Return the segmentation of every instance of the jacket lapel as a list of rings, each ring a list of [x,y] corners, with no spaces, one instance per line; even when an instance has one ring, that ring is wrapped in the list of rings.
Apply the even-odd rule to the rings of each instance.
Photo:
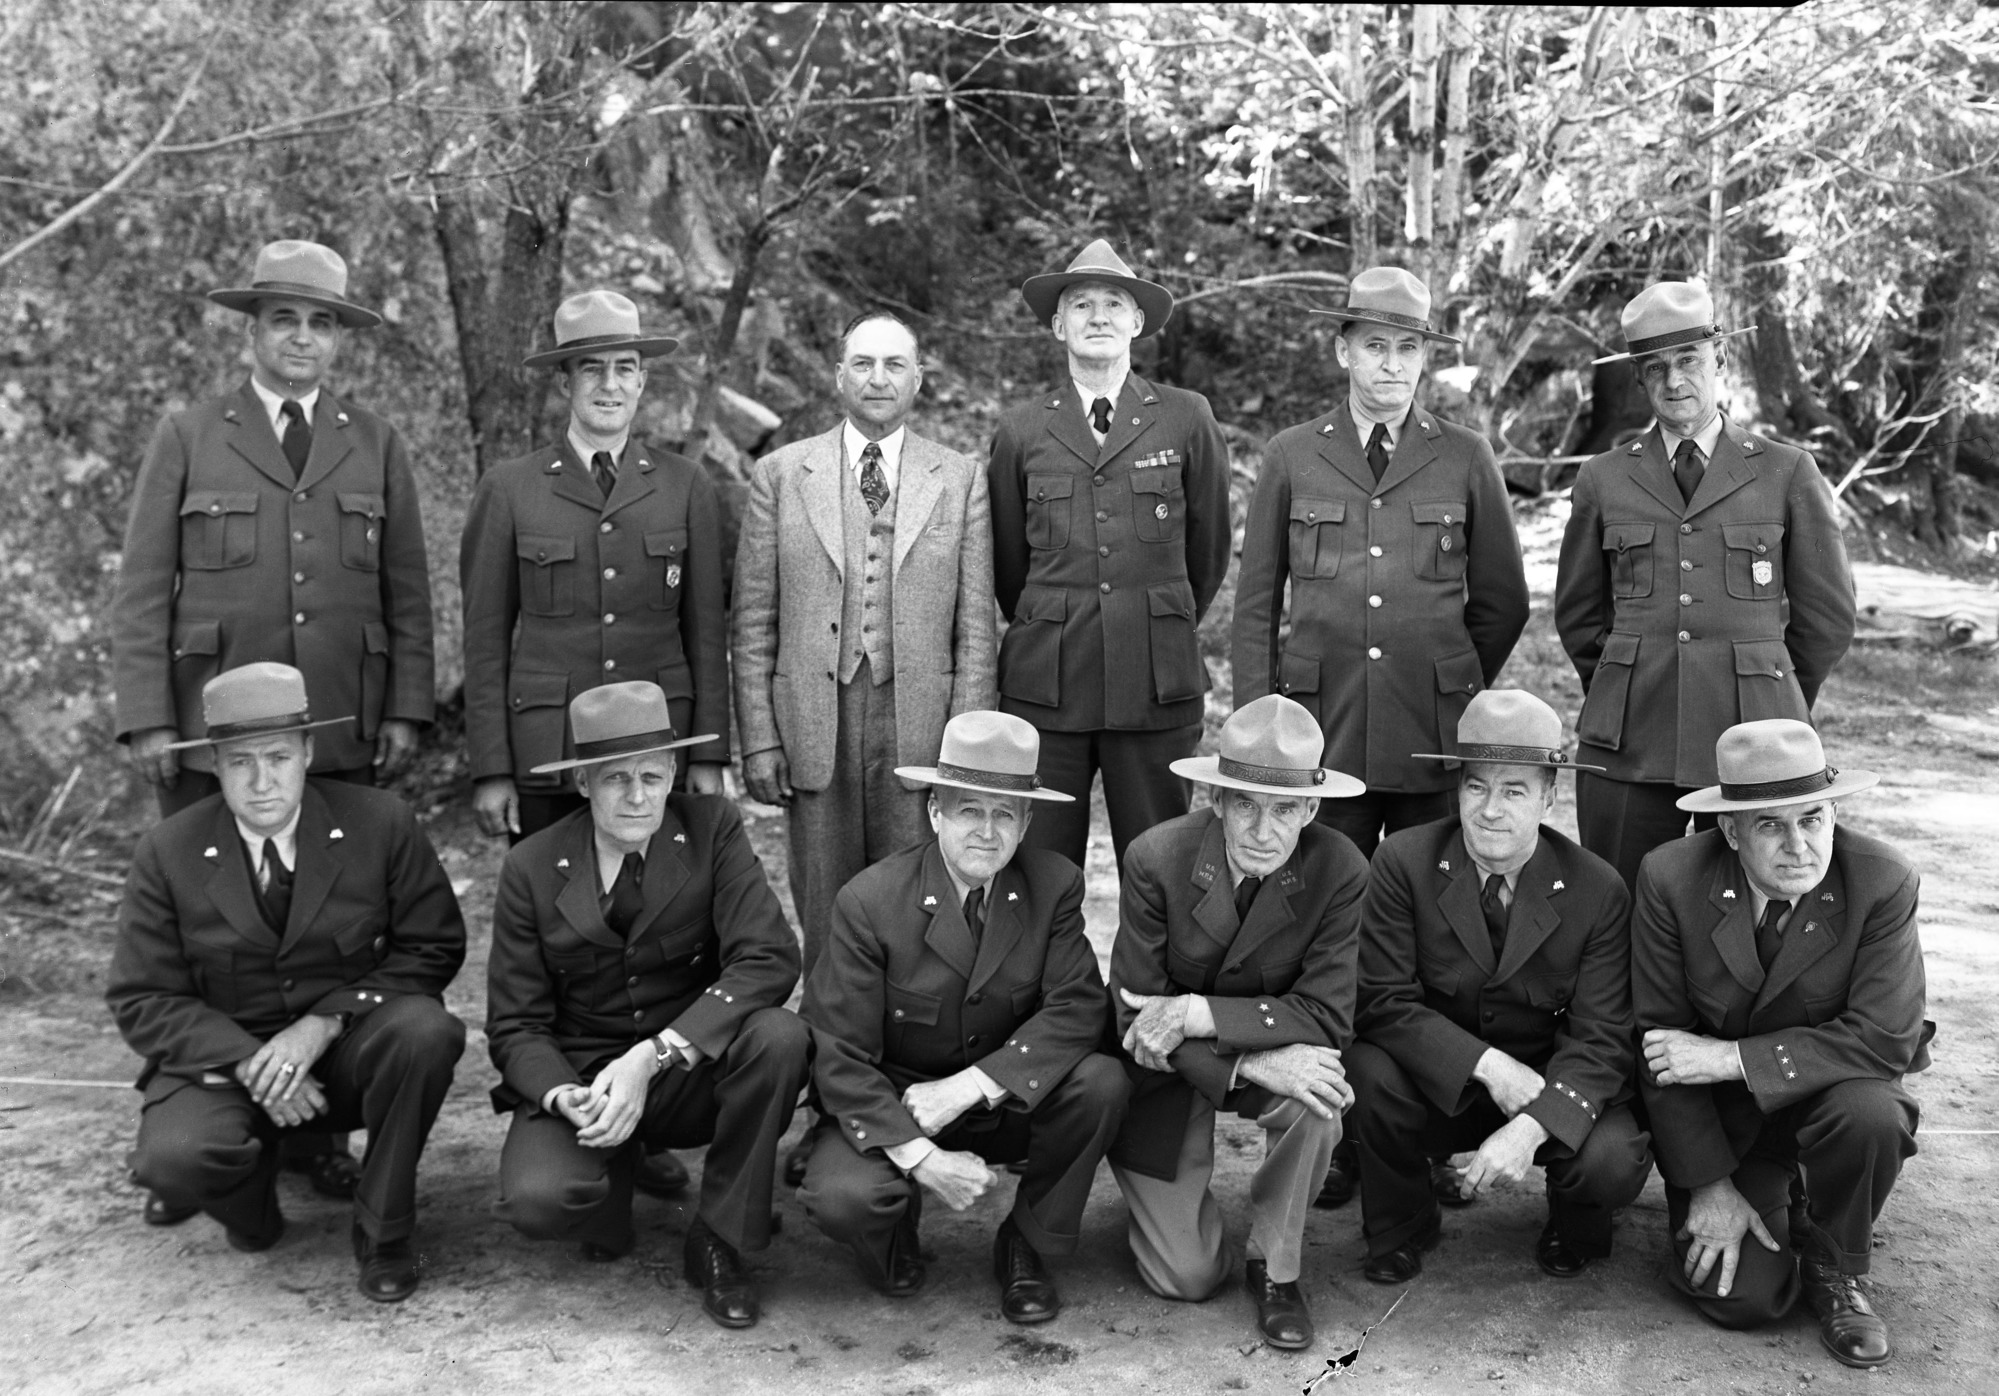
[[[1046,405],[1049,415],[1049,430],[1052,436],[1088,466],[1094,467],[1098,460],[1098,448],[1085,420],[1088,404],[1074,401],[1078,390],[1071,384],[1051,394]]]
[[[596,516],[603,512],[605,501],[587,464],[576,455],[565,434],[545,472],[550,480],[552,493],[558,498],[577,504]]]
[[[660,826],[646,849],[642,882],[642,909],[628,939],[634,944],[649,933],[693,874],[685,828],[669,803]]]
[[[1739,861],[1732,852],[1717,866],[1707,897],[1718,918],[1711,932],[1711,940],[1729,973],[1745,991],[1754,994],[1763,986],[1765,976],[1756,952],[1753,910],[1745,879],[1739,875]]]
[[[892,574],[900,571],[904,558],[925,529],[943,494],[942,458],[929,450],[913,433],[906,433],[900,462],[893,548]]]
[[[1745,458],[1744,449],[1730,436],[1730,425],[1724,421],[1723,429],[1698,487],[1685,509],[1689,516],[1710,508],[1721,500],[1754,480],[1754,473]]]
[[[1437,459],[1436,440],[1442,433],[1435,420],[1418,408],[1412,407],[1404,419],[1398,439],[1379,486],[1369,485],[1374,494],[1382,494],[1397,486]]]
[[[648,455],[634,442],[629,442],[623,460],[618,470],[610,497],[603,506],[604,515],[614,514],[656,492],[657,487],[653,478],[655,468]]]
[[[291,950],[312,927],[346,863],[346,831],[333,826],[323,795],[308,782],[305,788],[295,843],[294,889],[280,953]]]
[[[1365,460],[1363,443],[1359,439],[1350,412],[1343,406],[1334,410],[1315,435],[1320,456],[1362,491],[1370,496],[1376,492],[1376,485]]]
[[[934,839],[925,853],[917,896],[918,910],[930,919],[924,938],[925,944],[956,973],[970,983],[979,955],[963,916],[954,885],[943,863],[941,853]]]
[[[307,461],[297,483],[297,488],[301,490],[317,485],[334,471],[353,450],[349,414],[338,400],[322,389],[315,404],[311,443]]]
[[[1564,890],[1555,853],[1545,839],[1541,839],[1529,861],[1517,877],[1500,959],[1493,976],[1495,982],[1505,981],[1517,972],[1559,926],[1560,916],[1552,900]]]
[[[1226,957],[1231,968],[1238,968],[1275,935],[1289,927],[1295,919],[1290,900],[1292,895],[1302,887],[1302,881],[1298,871],[1298,854],[1295,848],[1292,857],[1275,873],[1266,878],[1252,902],[1248,916],[1238,931]]]
[[[1755,1000],[1754,1011],[1760,1011],[1793,984],[1810,966],[1834,948],[1843,928],[1846,900],[1839,865],[1834,861],[1823,881],[1798,903],[1781,939],[1781,944]]]
[[[265,922],[252,885],[240,834],[225,804],[218,811],[203,856],[210,869],[205,889],[210,900],[226,921],[241,937],[266,945],[276,945],[280,939]]]
[[[1199,892],[1193,911],[1194,920],[1219,949],[1226,950],[1235,938],[1239,929],[1233,905],[1233,888],[1227,865],[1221,820],[1212,814],[1200,851],[1190,875],[1190,882]]]
[[[1153,424],[1159,399],[1148,383],[1134,374],[1129,373],[1113,409],[1110,429],[1102,446],[1092,458],[1098,462],[1108,462],[1131,446]]]
[[[1688,511],[1687,503],[1682,497],[1665,450],[1660,430],[1655,426],[1628,450],[1631,456],[1630,469],[1632,479],[1677,517],[1684,517]]]
[[[1491,948],[1491,939],[1479,901],[1480,885],[1475,867],[1464,845],[1462,831],[1454,829],[1448,838],[1437,870],[1445,879],[1437,899],[1439,910],[1458,938],[1468,958],[1481,968],[1489,982],[1496,977],[1496,966]]]
[[[989,981],[1019,943],[1026,929],[1017,885],[1021,877],[1010,864],[994,876],[985,910],[983,932],[978,942],[975,967],[967,986],[968,992],[978,991]]]
[[[554,849],[556,874],[568,879],[557,896],[556,905],[569,925],[587,940],[609,948],[621,948],[623,943],[605,921],[600,908],[595,864],[594,827],[588,818],[578,820],[571,835]]]
[[[294,477],[262,402],[247,380],[223,413],[224,419],[235,428],[229,438],[230,447],[257,470],[288,492],[295,488]]]
[[[845,550],[843,512],[843,470],[846,465],[842,440],[844,424],[814,440],[804,460],[800,486],[806,506],[806,514],[844,584]]]

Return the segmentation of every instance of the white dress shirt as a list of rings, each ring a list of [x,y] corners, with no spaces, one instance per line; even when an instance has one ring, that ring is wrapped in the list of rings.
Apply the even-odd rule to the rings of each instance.
[[[895,493],[898,484],[900,458],[907,435],[906,427],[900,427],[878,441],[872,443],[849,420],[843,424],[843,438],[847,460],[858,481],[863,469],[862,455],[869,444],[877,445],[881,454],[881,468],[891,494]]]
[[[282,444],[284,433],[284,425],[282,413],[283,404],[289,400],[294,400],[298,402],[307,426],[311,425],[320,391],[317,387],[297,399],[288,399],[270,390],[253,376],[251,382],[252,389],[263,404],[276,436]]]
[[[1081,412],[1087,427],[1096,443],[1101,446],[1107,438],[1108,433],[1101,433],[1096,430],[1091,414],[1091,408],[1095,400],[1101,397],[1109,401],[1114,414],[1129,371],[1120,375],[1101,392],[1085,388],[1080,382],[1072,379],[1072,385],[1078,394]]]
[[[297,830],[302,810],[295,810],[286,825],[268,838],[276,844],[276,852],[285,867],[295,873],[297,868]],[[268,836],[254,832],[238,818],[236,826],[249,854],[253,873],[261,869],[264,844]]]
[[[1668,462],[1672,461],[1681,440],[1691,439],[1700,451],[1703,463],[1711,460],[1722,433],[1724,422],[1722,414],[1718,411],[1712,415],[1707,424],[1690,438],[1682,437],[1661,423],[1659,427]]]
[[[1376,424],[1382,425],[1386,432],[1384,444],[1388,454],[1392,457],[1412,407],[1406,409],[1393,420],[1378,423],[1373,419],[1364,416],[1349,398],[1349,409],[1361,444],[1364,451]]]
[[[619,436],[614,447],[590,446],[578,433],[572,417],[567,433],[567,441],[578,458],[586,467],[592,467],[592,456],[599,451],[607,451],[612,460],[614,475],[620,464],[626,447],[629,441],[629,430]]]

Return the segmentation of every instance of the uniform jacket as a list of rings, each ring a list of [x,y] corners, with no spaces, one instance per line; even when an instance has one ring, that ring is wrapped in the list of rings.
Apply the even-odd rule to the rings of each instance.
[[[782,747],[794,787],[822,791],[832,780],[836,748],[842,611],[846,583],[842,504],[843,424],[825,434],[784,447],[755,463],[738,546],[733,621],[733,650],[738,718],[745,754]],[[905,435],[897,480],[891,606],[898,763],[915,765],[934,763],[948,718],[964,711],[990,709],[995,701],[991,539],[986,486],[975,461],[910,432]]]
[[[1346,402],[1330,413],[1277,435],[1266,450],[1246,523],[1232,634],[1236,706],[1277,691],[1312,709],[1327,733],[1326,765],[1362,779],[1371,790],[1422,792],[1451,788],[1456,774],[1436,763],[1413,761],[1410,752],[1454,753],[1457,723],[1472,696],[1494,680],[1524,628],[1530,608],[1521,555],[1504,481],[1482,436],[1412,408],[1382,480],[1376,485]],[[1290,635],[1281,637],[1286,580],[1290,583]]]
[[[340,770],[369,766],[383,719],[430,722],[435,709],[429,575],[417,494],[401,438],[384,420],[323,390],[315,405],[311,453],[296,483],[262,402],[247,381],[236,391],[166,417],[152,437],[134,491],[112,621],[118,737],[167,726],[192,739],[204,734],[200,690],[215,675],[249,662],[277,661],[301,670],[315,717],[357,717],[355,721],[315,732],[315,769]],[[208,747],[179,753],[190,768],[213,769]]]
[[[1160,730],[1200,722],[1209,678],[1196,644],[1195,629],[1222,582],[1230,559],[1229,458],[1206,398],[1185,390],[1151,384],[1134,374],[1126,377],[1103,448],[1097,447],[1071,383],[1005,414],[994,436],[989,460],[996,594],[1009,622],[999,656],[1000,708],[1047,730]]]
[[[1373,859],[1362,919],[1357,1037],[1389,1053],[1443,1115],[1460,1114],[1481,1092],[1471,1073],[1487,1047],[1497,1048],[1543,1075],[1545,1090],[1525,1109],[1571,1152],[1579,1149],[1603,1110],[1631,1099],[1633,1048],[1629,953],[1629,893],[1611,865],[1553,829],[1542,827],[1538,848],[1518,875],[1500,962],[1495,964],[1480,901],[1483,879],[1466,851],[1460,821],[1454,817],[1391,834]]]
[[[1732,724],[1766,718],[1806,719],[1819,687],[1851,642],[1855,624],[1854,587],[1830,490],[1810,454],[1726,424],[1692,501],[1682,501],[1659,431],[1586,462],[1577,478],[1561,553],[1556,596],[1556,626],[1587,692],[1579,723],[1579,761],[1603,765],[1612,779],[1700,787],[1715,783],[1714,742]]]
[[[800,951],[733,803],[720,797],[675,793],[644,857],[643,909],[627,941],[619,939],[602,917],[591,813],[582,809],[517,844],[507,855],[497,888],[488,971],[488,1036],[490,1055],[503,1080],[492,1092],[496,1112],[539,1103],[556,1086],[584,1083],[613,1058],[671,1026],[710,1058],[721,1055],[750,1013],[784,1004],[799,979]]]
[[[563,777],[530,777],[532,767],[571,755],[566,704],[580,692],[604,683],[640,679],[659,683],[680,734],[715,733],[718,740],[682,752],[683,761],[727,761],[729,702],[718,502],[707,472],[688,459],[629,441],[609,500],[565,441],[492,467],[478,484],[467,518],[460,561],[464,614],[466,720],[473,779],[507,776],[532,787],[555,788]]]
[[[147,1062],[138,1084],[153,1098],[252,1056],[266,1040],[307,1014],[349,1013],[359,1019],[395,995],[422,995],[439,1000],[464,959],[466,940],[459,905],[433,847],[407,805],[388,792],[338,781],[307,780],[298,828],[292,904],[283,934],[270,930],[261,912],[244,842],[221,795],[210,796],[150,829],[139,841],[127,880],[105,997],[124,1040]]]
[[[998,1108],[1023,1112],[1037,1107],[1098,1044],[1107,1018],[1105,989],[1084,930],[1082,873],[1060,854],[1022,847],[992,881],[981,936],[975,943],[935,840],[884,858],[853,879],[836,895],[829,941],[807,984],[801,1012],[815,1033],[814,1081],[822,1106],[858,1151],[887,1148],[922,1136],[900,1099],[907,1086],[977,1067],[1010,1093]],[[961,1125],[977,1126],[981,1109],[961,1118]]]
[[[1260,886],[1246,922],[1238,923],[1221,822],[1211,807],[1156,825],[1127,850],[1121,883],[1121,915],[1111,959],[1112,1052],[1136,1016],[1119,993],[1205,995],[1217,1029],[1214,1039],[1187,1040],[1171,1054],[1172,1073],[1145,1071],[1126,1057],[1135,1092],[1122,1133],[1110,1153],[1116,1162],[1150,1176],[1171,1180],[1196,1092],[1214,1106],[1254,1118],[1273,1102],[1269,1091],[1253,1085],[1228,1086],[1241,1053],[1302,1043],[1345,1049],[1352,1035],[1360,909],[1368,866],[1349,839],[1315,822],[1304,828],[1292,857]]]
[[[1700,1086],[1659,1086],[1640,1065],[1640,1088],[1650,1113],[1661,1174],[1670,1185],[1692,1189],[1731,1175],[1770,1114],[1853,1078],[1898,1081],[1905,1073],[1927,1069],[1934,1025],[1925,1021],[1925,970],[1917,931],[1918,873],[1896,850],[1880,840],[1838,828],[1826,878],[1796,906],[1767,976],[1757,956],[1751,893],[1739,861],[1718,829],[1699,833],[1656,848],[1641,864],[1632,928],[1632,976],[1637,1029],[1674,1028],[1736,1042],[1747,1080]]]

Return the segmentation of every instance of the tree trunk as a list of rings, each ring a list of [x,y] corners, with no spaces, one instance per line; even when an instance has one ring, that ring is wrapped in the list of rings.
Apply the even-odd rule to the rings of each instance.
[[[1447,280],[1453,273],[1464,219],[1466,168],[1470,147],[1470,92],[1477,54],[1476,37],[1477,5],[1454,5],[1450,7],[1445,37],[1445,129],[1442,150],[1442,164],[1437,193],[1437,222],[1443,255],[1435,261]]]
[[[1430,275],[1435,223],[1433,165],[1437,116],[1437,84],[1441,7],[1421,4],[1413,7],[1411,29],[1411,59],[1408,114],[1407,192],[1404,231],[1415,273],[1427,282]]]
[[[704,458],[709,430],[714,421],[720,389],[733,364],[734,352],[742,321],[754,285],[761,253],[774,231],[769,224],[760,221],[746,229],[735,270],[705,362],[700,388],[683,451],[697,459]]]
[[[1346,158],[1350,195],[1350,273],[1373,266],[1378,254],[1375,213],[1376,149],[1373,105],[1364,43],[1367,6],[1350,5],[1345,8],[1345,51],[1347,75]]]

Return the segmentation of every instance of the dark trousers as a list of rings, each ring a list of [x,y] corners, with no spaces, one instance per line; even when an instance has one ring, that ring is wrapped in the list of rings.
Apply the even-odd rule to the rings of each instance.
[[[1129,1084],[1121,1065],[1107,1054],[1091,1053],[1032,1112],[1002,1108],[967,1112],[934,1139],[946,1151],[969,1151],[994,1164],[1022,1164],[1011,1216],[1028,1243],[1043,1256],[1067,1256],[1076,1250],[1082,1217],[1099,1161],[1120,1129],[1126,1112]],[[897,1227],[919,1188],[878,1149],[858,1151],[835,1121],[825,1119],[815,1131],[806,1177],[798,1195],[812,1221],[828,1238],[851,1247],[867,1279],[878,1288],[887,1288],[891,1245]]]
[[[182,767],[178,772],[174,788],[156,787],[156,796],[161,818],[165,819],[220,791],[219,779],[211,772]],[[336,770],[313,770],[310,777],[371,786],[377,783],[373,766]]]
[[[1365,1238],[1369,1256],[1383,1256],[1428,1228],[1439,1213],[1429,1187],[1428,1159],[1477,1147],[1508,1119],[1482,1087],[1474,1087],[1474,1102],[1454,1116],[1436,1109],[1397,1061],[1372,1043],[1354,1042],[1345,1055],[1347,1075],[1356,1097],[1346,1124],[1358,1148]],[[1536,1154],[1535,1162],[1545,1167],[1551,1219],[1570,1248],[1588,1259],[1610,1254],[1613,1210],[1637,1198],[1653,1165],[1648,1136],[1639,1129],[1626,1105],[1605,1109],[1577,1152],[1551,1137]]]
[[[653,1077],[640,1121],[631,1138],[616,1148],[594,1148],[578,1143],[574,1124],[533,1104],[516,1109],[501,1154],[499,1199],[494,1212],[531,1238],[590,1242],[621,1255],[633,1246],[633,1173],[641,1150],[710,1146],[702,1172],[698,1214],[719,1237],[741,1251],[758,1251],[768,1246],[776,1149],[809,1071],[809,1035],[802,1021],[785,1009],[765,1008],[749,1015],[719,1058],[706,1058],[690,1069],[674,1067]]]
[[[1365,858],[1371,859],[1384,834],[1442,819],[1452,813],[1457,805],[1455,789],[1426,793],[1370,792],[1355,797],[1321,799],[1316,820],[1349,837]]]
[[[1190,806],[1188,783],[1170,771],[1169,762],[1193,755],[1202,733],[1200,723],[1170,729],[1135,731],[1041,732],[1038,772],[1045,787],[1075,796],[1075,803],[1037,802],[1032,822],[1022,841],[1027,846],[1052,850],[1085,867],[1091,817],[1091,785],[1100,770],[1116,863],[1121,870],[1126,849],[1139,835],[1158,824],[1187,813]]]
[[[1692,788],[1660,783],[1627,782],[1578,771],[1576,796],[1579,834],[1582,845],[1611,864],[1633,892],[1644,856],[1655,848],[1687,835],[1690,819],[1695,833],[1716,827],[1714,814],[1690,815],[1676,807],[1676,800],[1690,793]]]
[[[1919,1107],[1898,1081],[1852,1078],[1769,1116],[1730,1179],[1760,1216],[1780,1248],[1773,1253],[1750,1233],[1743,1235],[1734,1285],[1726,1299],[1715,1296],[1721,1267],[1718,1263],[1698,1289],[1687,1282],[1683,1263],[1691,1241],[1678,1235],[1690,1209],[1691,1191],[1667,1185],[1668,1227],[1676,1257],[1669,1279],[1705,1316],[1725,1328],[1751,1328],[1780,1317],[1792,1306],[1800,1287],[1797,1258],[1800,1251],[1848,1275],[1868,1272],[1874,1223],[1884,1207],[1905,1160],[1915,1154]],[[1809,1222],[1806,1236],[1791,1235],[1787,1216],[1792,1178],[1803,1166]]]
[[[364,1016],[311,1069],[327,1097],[327,1112],[310,1123],[313,1131],[367,1129],[368,1143],[353,1204],[356,1221],[377,1241],[403,1239],[414,1231],[417,1165],[464,1046],[465,1026],[434,999],[414,995],[390,999]],[[276,1186],[281,1138],[299,1132],[280,1129],[241,1085],[209,1086],[191,1083],[146,1103],[130,1164],[137,1180],[176,1206],[198,1206],[231,1231],[258,1238],[273,1235],[281,1221]]]

